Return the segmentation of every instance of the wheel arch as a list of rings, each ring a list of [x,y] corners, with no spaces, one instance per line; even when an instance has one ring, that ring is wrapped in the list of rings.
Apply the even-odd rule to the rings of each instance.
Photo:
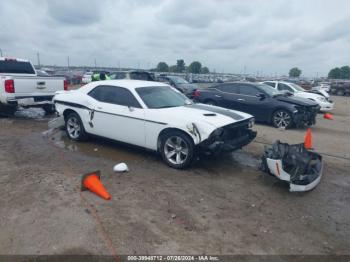
[[[169,127],[164,129],[159,133],[157,140],[157,150],[158,154],[160,152],[161,140],[163,136],[170,132],[175,131],[180,132],[185,135],[192,141],[193,145],[195,145],[195,142],[192,136],[187,132],[179,128]]]
[[[78,112],[70,108],[68,108],[64,110],[63,113],[64,120],[66,120],[66,119],[70,113],[75,113],[79,115]]]

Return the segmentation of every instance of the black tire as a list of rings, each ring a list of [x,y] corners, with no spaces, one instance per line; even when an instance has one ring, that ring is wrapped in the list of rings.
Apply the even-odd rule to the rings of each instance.
[[[217,104],[214,100],[210,99],[207,100],[203,103],[210,105],[216,106]]]
[[[184,169],[189,166],[194,158],[194,144],[191,138],[183,132],[177,130],[168,132],[161,137],[160,152],[164,162],[169,166],[176,169]]]
[[[87,134],[86,133],[83,125],[81,119],[77,113],[73,112],[72,112],[68,114],[68,115],[65,119],[65,128],[67,135],[71,140],[78,141],[82,141],[86,139],[87,138]]]
[[[17,110],[17,106],[7,106],[0,104],[0,116],[6,117],[10,117],[14,116],[14,115]]]
[[[292,114],[288,111],[282,109],[278,109],[273,113],[271,121],[273,126],[277,128],[285,128],[285,129],[289,128],[293,125],[293,121]]]
[[[48,104],[46,106],[45,104],[42,108],[45,112],[46,115],[50,115],[56,112],[55,107],[54,105]]]

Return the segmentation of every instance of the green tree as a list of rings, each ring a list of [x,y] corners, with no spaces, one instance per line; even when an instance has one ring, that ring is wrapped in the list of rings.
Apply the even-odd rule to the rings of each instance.
[[[191,73],[197,74],[201,73],[201,70],[202,66],[200,62],[196,61],[195,61],[191,63],[188,68],[188,72]]]
[[[335,79],[340,79],[341,77],[341,69],[338,67],[331,69],[329,73],[328,74],[328,78]]]
[[[168,67],[167,63],[163,62],[159,62],[157,66],[157,71],[160,72],[169,72],[169,65]]]
[[[344,79],[350,79],[350,67],[348,66],[343,66],[340,68],[341,72],[341,78]]]
[[[302,73],[302,72],[299,68],[295,67],[293,68],[291,68],[289,72],[289,77],[299,77]]]
[[[178,61],[177,59],[177,63],[176,67],[177,65],[177,69],[176,71],[180,73],[183,73],[184,72],[186,68],[185,67],[185,63],[183,59],[179,59]]]
[[[329,73],[328,74],[328,78],[333,79],[350,79],[350,67],[348,66],[341,66],[343,67],[338,67],[331,69]]]
[[[209,67],[202,67],[201,69],[201,73],[204,74],[209,74],[210,72],[208,68]]]
[[[169,67],[169,72],[177,72],[177,65],[173,65]]]

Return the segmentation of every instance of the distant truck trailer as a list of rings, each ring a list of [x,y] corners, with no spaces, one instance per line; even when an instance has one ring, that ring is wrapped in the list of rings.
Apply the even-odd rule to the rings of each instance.
[[[334,95],[345,96],[349,96],[350,94],[350,80],[333,80],[331,83],[330,93]]]

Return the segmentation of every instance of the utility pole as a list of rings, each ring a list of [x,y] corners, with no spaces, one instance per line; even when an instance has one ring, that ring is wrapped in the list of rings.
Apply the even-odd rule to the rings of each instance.
[[[1,47],[0,50],[0,57],[3,57],[3,53]]]
[[[68,71],[70,67],[70,57],[68,55],[67,59]]]
[[[37,63],[40,68],[40,55],[38,51],[37,53]]]
[[[94,60],[95,70],[97,67],[96,57]]]

